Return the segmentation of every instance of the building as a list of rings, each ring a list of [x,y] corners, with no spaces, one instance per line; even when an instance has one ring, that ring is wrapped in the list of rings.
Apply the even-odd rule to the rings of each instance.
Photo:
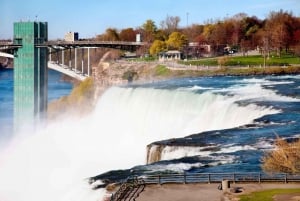
[[[78,40],[79,39],[79,35],[78,32],[67,32],[65,35],[64,40],[69,42],[73,42]]]
[[[36,45],[43,43],[48,40],[48,27],[47,22],[18,22],[14,24],[14,44],[23,45],[16,50],[14,61],[14,125],[16,132],[22,126],[27,126],[31,127],[35,122],[40,120],[45,117],[47,108],[47,86],[48,82],[47,77],[48,77],[47,64],[47,55],[48,51],[46,47],[37,47]]]
[[[169,61],[180,60],[182,57],[182,53],[180,51],[176,50],[172,50],[168,51],[159,53],[159,61]]]

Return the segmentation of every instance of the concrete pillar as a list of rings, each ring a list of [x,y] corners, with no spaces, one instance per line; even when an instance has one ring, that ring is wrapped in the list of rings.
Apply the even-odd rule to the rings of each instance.
[[[228,190],[230,187],[230,181],[228,180],[222,180],[222,188],[223,192],[229,191]]]
[[[87,63],[88,67],[88,76],[90,76],[90,48],[88,48],[88,65]]]
[[[75,63],[74,61],[75,69],[75,74],[77,70],[77,48],[75,48]]]
[[[71,59],[71,47],[69,50],[69,65],[70,69],[72,69],[72,65],[71,67],[72,64]]]
[[[64,50],[62,50],[62,66],[64,66]]]
[[[52,60],[51,56],[52,54],[52,50],[53,49],[49,48],[49,59],[50,63]]]
[[[83,76],[84,74],[84,48],[82,48],[81,61],[81,70]]]

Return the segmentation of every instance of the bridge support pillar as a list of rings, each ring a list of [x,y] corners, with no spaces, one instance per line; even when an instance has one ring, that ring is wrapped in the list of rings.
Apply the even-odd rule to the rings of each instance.
[[[69,68],[72,69],[72,65],[71,67],[72,64],[71,57],[71,49],[69,49]]]
[[[88,48],[88,65],[87,63],[88,67],[88,76],[90,76],[90,48]]]
[[[64,66],[64,50],[62,50],[62,66]]]
[[[49,48],[49,58],[48,58],[50,62],[52,61],[51,57],[52,53],[51,55],[52,51],[52,50],[53,49]]]
[[[77,48],[75,48],[75,58],[74,62],[75,68],[75,73],[77,73]]]
[[[81,61],[81,70],[83,76],[84,74],[84,50],[82,47]]]

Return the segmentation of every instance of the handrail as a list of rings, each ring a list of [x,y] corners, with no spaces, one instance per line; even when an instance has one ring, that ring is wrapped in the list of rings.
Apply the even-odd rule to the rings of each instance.
[[[235,183],[248,182],[255,182],[259,183],[266,182],[281,182],[285,183],[292,182],[300,182],[300,174],[292,174],[282,173],[270,174],[258,172],[248,172],[246,173],[177,173],[165,174],[147,175],[142,177],[146,184],[155,184],[178,183],[218,183],[224,180],[228,180]]]
[[[295,182],[300,182],[300,174],[296,174],[280,173],[270,174],[258,172],[250,172],[242,173],[236,172],[234,173],[172,173],[162,174],[148,175],[137,177],[138,176],[130,177],[123,182],[118,191],[112,195],[110,201],[128,201],[132,200],[134,201],[145,188],[146,185],[155,184],[165,184],[176,183],[180,184],[197,183],[218,183],[227,180],[234,183],[252,183],[275,182],[280,182],[284,183]]]

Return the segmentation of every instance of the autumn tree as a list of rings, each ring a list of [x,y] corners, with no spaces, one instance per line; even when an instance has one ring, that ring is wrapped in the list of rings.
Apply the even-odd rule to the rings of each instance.
[[[218,23],[212,25],[207,28],[208,30],[206,37],[207,42],[211,45],[213,50],[215,53],[219,52],[223,52],[223,47],[227,45],[227,35],[225,27],[223,22],[219,21]],[[203,30],[206,31],[206,29]]]
[[[300,142],[299,138],[297,141],[292,142],[288,142],[285,140],[281,138],[277,137],[276,142],[275,141],[276,148],[272,151],[268,153],[263,157],[262,162],[263,162],[262,167],[266,172],[274,172],[295,173],[300,173]]]
[[[187,39],[185,35],[179,32],[174,32],[168,37],[170,38],[166,41],[168,48],[168,49],[175,50],[181,50],[183,46],[187,44]]]
[[[121,31],[119,35],[120,40],[123,41],[135,41],[136,39],[136,33],[133,28],[128,28],[121,30]]]
[[[188,41],[193,42],[197,42],[199,41],[199,37],[200,37],[204,38],[202,34],[203,34],[204,29],[204,25],[194,24],[192,24],[192,25],[183,30],[183,32],[187,37]]]
[[[157,55],[159,52],[166,51],[167,47],[166,42],[159,40],[155,40],[152,44],[150,48],[150,50],[149,50],[151,55]]]
[[[265,27],[266,32],[270,35],[272,42],[272,46],[276,49],[278,57],[279,56],[281,56],[281,52],[284,47],[287,51],[288,49],[292,40],[293,28],[293,17],[291,13],[285,12],[282,10],[278,11],[280,12],[271,12],[266,22]]]
[[[104,34],[100,35],[97,36],[97,40],[108,41],[119,41],[120,39],[119,40],[119,35],[117,29],[113,28],[108,28]]]
[[[294,51],[296,55],[300,57],[300,29],[295,31],[294,30],[293,39]],[[300,22],[300,19],[299,20]]]

